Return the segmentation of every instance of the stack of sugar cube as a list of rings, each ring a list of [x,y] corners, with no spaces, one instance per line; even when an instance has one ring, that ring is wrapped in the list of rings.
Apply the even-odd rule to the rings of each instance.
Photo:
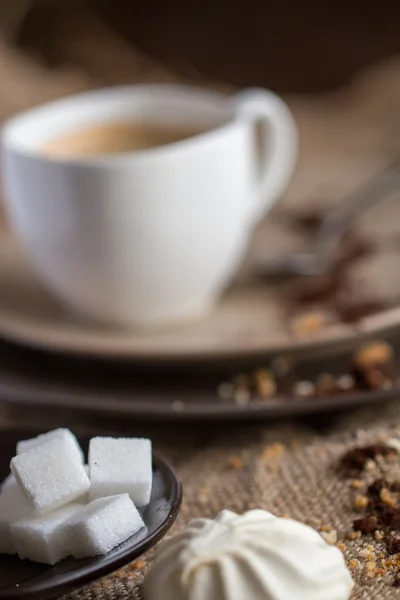
[[[145,526],[138,509],[149,503],[152,486],[152,453],[151,442],[147,439],[98,437],[91,439],[89,447],[88,465],[84,465],[84,455],[75,436],[68,429],[58,429],[17,444],[16,455],[10,462],[11,473],[2,484],[0,495],[0,553],[18,554],[20,558],[52,565],[69,556],[81,558],[105,554],[129,538]]]

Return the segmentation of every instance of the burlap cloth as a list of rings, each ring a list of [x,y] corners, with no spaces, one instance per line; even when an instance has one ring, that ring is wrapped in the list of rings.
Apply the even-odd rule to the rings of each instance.
[[[318,528],[325,525],[336,530],[339,542],[343,540],[347,547],[346,559],[357,558],[366,542],[348,541],[346,537],[357,514],[352,507],[354,492],[350,488],[349,483],[334,471],[338,460],[348,448],[390,434],[400,434],[400,404],[393,402],[389,405],[357,410],[349,415],[331,415],[313,422],[280,423],[194,428],[184,426],[180,429],[165,426],[163,433],[158,429],[145,432],[152,435],[157,450],[167,456],[176,469],[183,483],[184,499],[181,513],[171,535],[192,518],[202,516],[213,518],[223,509],[230,509],[239,513],[258,506],[280,515],[287,515]],[[151,552],[143,561],[70,596],[67,600],[109,600],[131,598],[140,600],[140,584],[151,559]],[[400,598],[400,590],[394,589],[390,578],[381,580],[365,577],[365,560],[360,559],[360,566],[353,574],[358,584],[352,598],[367,599]]]

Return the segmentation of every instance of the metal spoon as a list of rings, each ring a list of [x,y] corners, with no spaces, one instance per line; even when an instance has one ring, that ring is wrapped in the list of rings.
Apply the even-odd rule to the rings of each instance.
[[[278,276],[288,276],[301,275],[306,276],[323,274],[328,270],[335,250],[341,238],[348,228],[351,221],[355,216],[382,201],[400,186],[400,162],[396,161],[387,168],[380,174],[347,198],[338,206],[333,209],[323,220],[316,234],[315,251],[308,253],[288,253],[256,259],[253,264],[257,273],[265,277]]]

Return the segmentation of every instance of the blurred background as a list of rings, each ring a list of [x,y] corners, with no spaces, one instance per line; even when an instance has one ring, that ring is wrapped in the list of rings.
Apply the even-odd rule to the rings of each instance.
[[[379,170],[380,164],[365,163],[366,155],[391,152],[397,143],[393,133],[393,117],[400,101],[400,63],[396,57],[400,50],[400,5],[394,0],[375,2],[328,2],[284,0],[278,3],[260,0],[187,3],[182,0],[172,0],[165,4],[148,0],[2,0],[0,7],[0,73],[2,84],[0,92],[0,120],[19,110],[46,100],[91,87],[141,81],[183,81],[227,90],[250,85],[266,86],[283,95],[294,113],[301,133],[301,152],[299,172],[307,174],[293,182],[298,187],[308,177],[307,166],[321,173],[313,182],[314,189],[331,184],[324,169],[316,168],[313,159],[320,156],[322,145],[331,171],[342,168],[333,166],[329,150],[338,145],[350,153],[362,147],[364,165],[370,170]],[[365,177],[353,165],[349,185],[335,181],[335,194],[341,195]],[[308,194],[308,185],[299,195]]]
[[[0,14],[4,43],[15,45],[35,60],[55,69],[69,68],[83,71],[91,81],[114,82],[144,76],[147,64],[139,59],[144,55],[157,62],[166,64],[182,77],[203,78],[237,86],[262,85],[280,92],[319,92],[343,85],[361,68],[396,54],[400,49],[399,28],[400,8],[396,0],[358,2],[306,0],[300,3],[289,0],[278,2],[255,0],[225,0],[190,3],[179,0],[162,3],[149,0],[2,0]]]

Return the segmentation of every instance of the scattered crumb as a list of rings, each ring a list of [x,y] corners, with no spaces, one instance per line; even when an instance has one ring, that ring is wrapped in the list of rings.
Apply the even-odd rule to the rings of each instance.
[[[293,334],[299,337],[308,336],[316,333],[320,331],[324,328],[327,323],[327,319],[326,315],[322,312],[314,311],[310,311],[303,314],[297,316],[292,319],[290,323],[290,328]]]
[[[355,497],[354,502],[354,508],[358,509],[362,509],[367,507],[369,503],[369,501],[367,497],[363,495],[359,494],[358,493]]]
[[[400,537],[399,537],[394,534],[390,534],[388,537],[387,542],[387,551],[389,555],[389,556],[394,555],[396,555],[400,553]]]
[[[359,552],[359,556],[370,560],[375,558],[375,552],[372,551],[366,548],[364,548]]]
[[[376,530],[374,533],[374,538],[375,536],[376,541],[381,541],[383,540],[385,536],[384,532],[380,530]]]
[[[400,452],[400,439],[398,438],[392,438],[394,437],[390,438],[386,441],[386,445],[390,448],[397,451],[398,452]]]
[[[243,460],[241,458],[237,457],[234,456],[229,459],[229,467],[232,469],[239,469],[243,468],[244,464]]]
[[[277,387],[274,376],[270,370],[264,369],[258,369],[254,374],[254,385],[257,396],[263,399],[267,399],[273,397],[277,391]]]
[[[372,577],[375,575],[376,567],[376,562],[371,560],[365,564],[365,568],[366,574],[367,576]]]
[[[355,386],[355,381],[352,375],[348,374],[344,374],[337,378],[336,384],[339,389],[343,391],[352,390]]]
[[[268,462],[269,461],[274,460],[278,458],[284,453],[286,449],[283,443],[274,443],[267,446],[266,446],[262,453],[261,457],[262,461]]]
[[[334,529],[333,526],[328,524],[329,525],[323,525],[320,527],[320,531],[323,532],[329,532],[333,530]]]
[[[386,461],[389,463],[396,461],[398,457],[397,458],[398,451],[396,450],[391,454],[390,454],[386,457]]]
[[[359,489],[365,487],[365,482],[361,480],[353,480],[350,485],[354,489]]]
[[[245,406],[248,405],[251,399],[251,395],[250,391],[246,388],[239,388],[241,387],[235,389],[234,396],[234,401],[237,405],[241,406]]]
[[[126,577],[134,579],[138,576],[138,571],[146,567],[147,563],[144,559],[138,559],[129,565],[122,568],[115,572],[111,577],[115,577],[119,578]]]
[[[370,368],[366,375],[368,383],[368,387],[372,389],[392,389],[392,382],[386,378],[386,376],[378,369],[374,368]]]
[[[360,566],[360,564],[358,560],[356,559],[351,559],[349,562],[349,568],[353,570],[358,569]]]
[[[335,545],[337,542],[337,534],[336,530],[332,530],[328,532],[321,531],[321,533],[320,533],[325,542],[331,545]]]
[[[386,572],[385,570],[381,568],[377,568],[374,573],[374,577],[378,578],[383,576],[387,573]]]
[[[352,540],[356,540],[361,538],[361,531],[357,530],[358,531],[349,531],[347,535],[348,539]]]
[[[369,470],[373,470],[377,467],[375,461],[378,455],[381,455],[385,457],[394,451],[381,442],[360,447],[351,448],[342,458],[340,462],[340,470],[347,476],[353,476],[353,477],[362,473],[364,469]]]
[[[365,344],[354,354],[352,362],[353,366],[353,372],[356,382],[364,389],[391,389],[393,386],[393,361],[394,353],[392,348],[387,342],[382,341]]]
[[[353,525],[354,531],[365,534],[373,533],[378,528],[379,524],[377,518],[374,516],[367,516],[362,518],[354,520]]]
[[[310,397],[314,396],[316,391],[315,384],[310,381],[303,380],[295,383],[292,388],[292,392],[294,396],[303,397]]]
[[[318,376],[316,383],[316,392],[318,396],[326,396],[333,395],[337,390],[336,382],[335,378],[331,375],[327,373],[323,373]]]
[[[397,500],[395,496],[386,488],[385,487],[380,490],[380,498],[383,504],[384,504],[391,507],[396,507],[397,505]]]
[[[393,357],[393,348],[386,342],[382,341],[380,342],[374,342],[363,345],[355,354],[353,358],[353,363],[360,368],[367,368],[373,366],[390,362]]]
[[[370,459],[366,461],[365,465],[365,469],[368,471],[373,471],[377,468],[377,464],[374,460]]]
[[[386,487],[386,488],[390,487],[388,483],[384,478],[380,477],[376,479],[368,486],[368,487],[367,491],[369,495],[375,498],[375,497],[380,495],[381,490]]]
[[[341,543],[337,543],[337,548],[343,552],[343,553],[347,550],[347,546],[343,543],[339,542]]]

